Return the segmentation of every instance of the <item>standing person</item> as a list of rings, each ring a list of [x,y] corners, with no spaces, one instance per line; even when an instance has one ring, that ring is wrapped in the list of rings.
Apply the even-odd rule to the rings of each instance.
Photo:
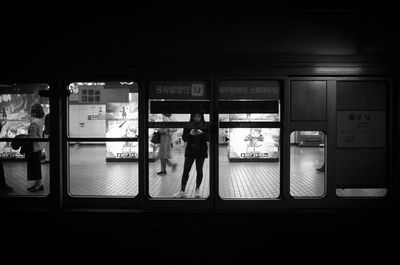
[[[43,137],[45,138],[49,138],[50,130],[50,113],[49,113],[45,115],[44,122],[44,128]],[[44,146],[45,150],[45,160],[42,164],[49,163],[50,155],[50,149],[49,142],[45,142]]]
[[[3,191],[8,192],[12,192],[13,190],[13,188],[11,186],[7,185],[5,177],[4,169],[2,161],[0,161],[0,190]],[[0,121],[0,132],[1,132],[3,127],[6,122],[2,123]],[[4,112],[4,107],[3,110]]]
[[[157,156],[155,160],[160,159],[161,165],[161,171],[157,172],[157,174],[162,175],[163,175],[167,174],[166,169],[167,164],[168,166],[172,167],[172,172],[175,172],[177,164],[170,161],[171,157],[171,147],[172,133],[177,130],[176,129],[164,128],[160,128],[156,129],[160,132],[160,138],[159,151]],[[163,116],[163,121],[168,121],[171,114],[162,114]]]
[[[33,142],[33,151],[26,154],[27,160],[27,177],[28,181],[34,181],[34,184],[28,188],[28,191],[33,192],[45,189],[44,188],[42,183],[41,160],[41,151],[43,148],[43,142]],[[32,119],[29,126],[28,131],[28,138],[42,138],[43,134],[44,120],[44,114],[43,107],[38,103],[31,106],[31,113]]]
[[[196,181],[195,196],[196,198],[200,197],[199,189],[201,185],[203,177],[203,167],[205,159],[208,157],[208,150],[207,141],[209,141],[209,128],[204,125],[204,114],[194,113],[190,115],[190,120],[193,124],[193,128],[185,128],[183,132],[182,138],[186,143],[184,166],[181,182],[181,188],[179,192],[174,196],[179,198],[186,197],[185,190],[191,168],[194,162],[196,162]]]

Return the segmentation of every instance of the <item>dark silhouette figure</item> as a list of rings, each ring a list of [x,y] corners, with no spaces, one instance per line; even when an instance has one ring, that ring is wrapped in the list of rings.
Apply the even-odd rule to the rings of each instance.
[[[204,125],[204,115],[196,113],[191,115],[190,120],[194,126],[190,128],[185,128],[183,132],[182,138],[186,143],[184,166],[181,183],[181,188],[179,192],[174,196],[179,198],[186,197],[185,191],[191,168],[194,162],[196,163],[196,180],[195,197],[197,198],[201,196],[199,190],[202,182],[203,176],[203,167],[205,159],[208,157],[208,150],[207,141],[209,141],[209,128]]]

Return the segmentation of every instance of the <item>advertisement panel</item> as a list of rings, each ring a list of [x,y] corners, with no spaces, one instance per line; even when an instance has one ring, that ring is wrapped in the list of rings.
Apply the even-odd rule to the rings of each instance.
[[[270,128],[233,128],[229,130],[228,157],[230,161],[250,161],[248,160],[257,161],[279,161],[279,128],[268,129]]]

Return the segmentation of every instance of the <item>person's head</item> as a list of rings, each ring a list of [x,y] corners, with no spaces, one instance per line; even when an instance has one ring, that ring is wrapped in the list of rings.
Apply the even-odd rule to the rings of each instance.
[[[204,122],[204,115],[199,113],[192,113],[190,117],[190,122]]]
[[[31,116],[34,117],[39,118],[43,118],[45,114],[43,108],[41,104],[37,103],[36,103],[32,105],[31,110]]]

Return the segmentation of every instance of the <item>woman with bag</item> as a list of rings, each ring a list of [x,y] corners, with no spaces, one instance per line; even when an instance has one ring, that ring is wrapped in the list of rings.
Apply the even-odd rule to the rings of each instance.
[[[160,134],[160,139],[158,155],[157,154],[156,159],[160,159],[161,166],[161,170],[156,174],[160,175],[164,175],[167,174],[166,167],[167,165],[171,167],[172,167],[172,172],[175,172],[177,164],[178,163],[173,163],[170,161],[171,157],[171,147],[172,133],[176,131],[176,129],[166,128],[158,128],[157,130]],[[163,116],[163,121],[168,121],[171,114],[162,114]]]
[[[34,181],[34,184],[27,190],[31,192],[39,191],[44,189],[42,182],[41,161],[41,152],[44,146],[44,142],[33,142],[33,151],[25,154],[27,159],[27,177],[28,181]],[[43,134],[44,120],[45,112],[44,114],[43,107],[38,103],[31,106],[31,115],[33,118],[30,123],[28,130],[28,138],[42,138]]]

